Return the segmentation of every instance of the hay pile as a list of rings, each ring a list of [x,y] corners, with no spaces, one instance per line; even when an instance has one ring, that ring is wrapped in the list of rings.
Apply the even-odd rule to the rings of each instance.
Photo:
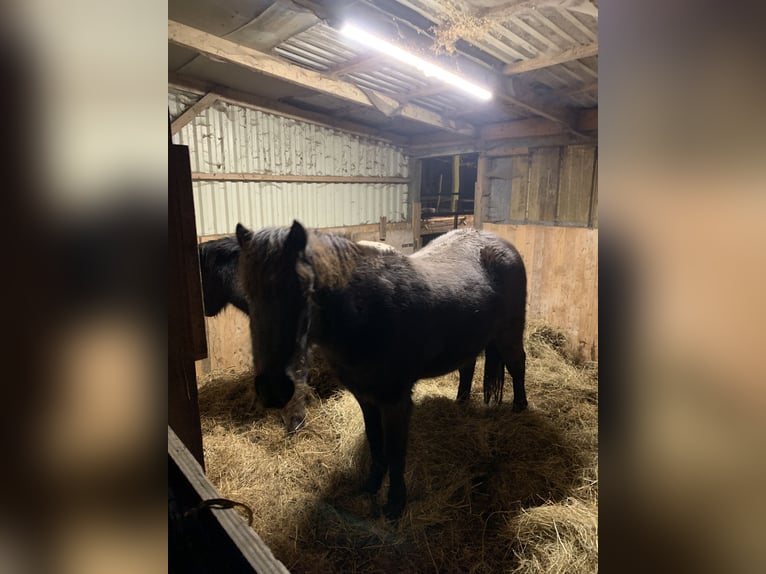
[[[298,572],[567,572],[594,572],[597,567],[597,442],[597,365],[582,366],[567,358],[560,338],[545,326],[531,325],[527,327],[527,391],[530,407],[525,413],[511,413],[510,382],[506,376],[506,404],[488,408],[482,404],[481,376],[484,365],[478,363],[470,405],[456,405],[457,372],[416,385],[406,473],[410,501],[399,523],[389,523],[379,515],[387,483],[376,501],[359,492],[369,462],[361,413],[353,397],[343,390],[324,400],[315,399],[308,407],[306,429],[288,439],[278,412],[249,413],[252,398],[252,376],[240,373],[220,373],[201,382],[200,396],[207,474],[223,496],[249,504],[256,516],[253,527],[291,571]]]

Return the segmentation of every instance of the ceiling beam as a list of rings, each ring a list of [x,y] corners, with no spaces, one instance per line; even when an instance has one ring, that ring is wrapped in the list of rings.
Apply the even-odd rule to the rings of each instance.
[[[598,54],[598,41],[587,45],[580,45],[569,48],[558,53],[541,56],[506,65],[503,69],[503,74],[516,74],[549,67],[579,59],[594,56]]]
[[[548,112],[536,106],[527,103],[502,93],[498,93],[497,98],[518,108],[524,109],[528,112],[545,119],[558,124],[566,130],[579,137],[588,139],[590,137],[583,133],[573,126],[573,121]]]
[[[445,92],[451,89],[446,83],[439,83],[437,84],[430,84],[416,89],[404,94],[392,96],[400,102],[408,102],[417,98],[431,96]]]
[[[220,97],[215,93],[210,91],[205,94],[195,103],[182,113],[174,120],[171,123],[171,134],[174,135],[178,133],[181,129],[216,101]]]
[[[381,53],[374,53],[360,56],[327,71],[327,75],[332,78],[337,78],[358,71],[368,69],[378,63],[385,58],[385,55]]]
[[[219,99],[235,105],[242,106],[277,114],[299,120],[313,123],[321,126],[344,131],[365,137],[371,137],[402,146],[408,143],[407,137],[377,129],[348,120],[334,119],[328,115],[299,108],[286,103],[277,101],[227,88],[192,78],[169,73],[169,86],[179,90],[202,95],[208,92],[214,92]]]
[[[169,20],[168,25],[168,40],[172,43],[194,50],[212,59],[235,64],[252,71],[279,79],[303,87],[368,107],[376,107],[365,92],[353,84],[328,77],[318,72],[300,67],[265,53],[230,41],[200,30]],[[469,124],[458,122],[426,109],[412,104],[407,104],[400,107],[398,102],[391,97],[381,94],[376,94],[379,100],[397,109],[396,115],[403,118],[416,121],[442,129],[468,135],[475,134],[475,128]]]
[[[526,0],[508,5],[506,4],[480,10],[476,13],[480,17],[491,19],[499,22],[503,22],[517,15],[530,12],[545,7],[553,7],[591,13],[593,6],[587,6],[592,4],[591,0]]]
[[[577,123],[577,129],[584,131],[598,131],[598,108],[593,108],[591,109],[583,110],[578,114]]]

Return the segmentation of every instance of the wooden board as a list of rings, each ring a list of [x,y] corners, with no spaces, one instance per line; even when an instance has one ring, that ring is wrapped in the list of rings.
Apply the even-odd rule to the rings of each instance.
[[[493,232],[514,244],[521,254],[526,266],[528,278],[528,320],[539,320],[565,333],[574,347],[588,360],[597,360],[598,354],[598,230],[585,228],[530,225],[509,225],[485,223],[484,229]]]
[[[529,158],[527,154],[512,157],[510,191],[511,195],[510,200],[510,217],[512,221],[523,221],[527,219],[527,208],[529,189]]]
[[[169,144],[168,220],[169,224],[168,293],[168,422],[202,465],[203,461],[202,439],[197,399],[197,389],[194,374],[194,360],[206,357],[206,348],[199,266],[196,243],[196,234],[189,154],[187,146]]]
[[[263,574],[289,574],[287,568],[273,555],[272,551],[248,525],[240,514],[233,508],[198,508],[204,501],[221,501],[221,496],[205,476],[203,470],[169,426],[168,428],[168,482],[169,504],[169,571],[198,573],[221,572]]]
[[[562,152],[562,161],[560,173],[558,203],[556,221],[570,223],[588,224],[590,215],[593,172],[595,157],[595,146],[566,146]]]
[[[556,147],[530,149],[529,189],[527,211],[527,219],[531,221],[555,222],[558,190],[560,159],[560,148]]]

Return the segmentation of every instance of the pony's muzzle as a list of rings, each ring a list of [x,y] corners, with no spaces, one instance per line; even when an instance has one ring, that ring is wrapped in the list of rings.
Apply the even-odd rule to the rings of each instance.
[[[289,402],[293,395],[295,387],[291,378],[285,373],[277,374],[260,374],[255,377],[255,384],[256,394],[261,403],[268,408],[276,408],[281,409]]]

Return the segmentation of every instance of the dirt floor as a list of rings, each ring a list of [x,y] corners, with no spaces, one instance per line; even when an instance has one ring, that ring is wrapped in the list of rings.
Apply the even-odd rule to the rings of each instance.
[[[376,500],[359,492],[369,461],[361,412],[353,397],[344,390],[309,404],[305,429],[289,438],[278,412],[252,413],[252,377],[249,373],[217,372],[200,381],[200,401],[207,475],[224,497],[246,503],[256,513],[253,527],[291,572],[472,572],[576,573],[597,571],[598,429],[598,364],[571,361],[562,335],[536,324],[527,328],[527,392],[530,408],[521,414],[511,412],[512,389],[507,375],[504,404],[490,407],[483,405],[481,383],[483,364],[478,362],[470,404],[460,405],[454,402],[458,385],[457,372],[416,384],[406,471],[409,501],[401,520],[392,524],[379,515],[387,483]]]

